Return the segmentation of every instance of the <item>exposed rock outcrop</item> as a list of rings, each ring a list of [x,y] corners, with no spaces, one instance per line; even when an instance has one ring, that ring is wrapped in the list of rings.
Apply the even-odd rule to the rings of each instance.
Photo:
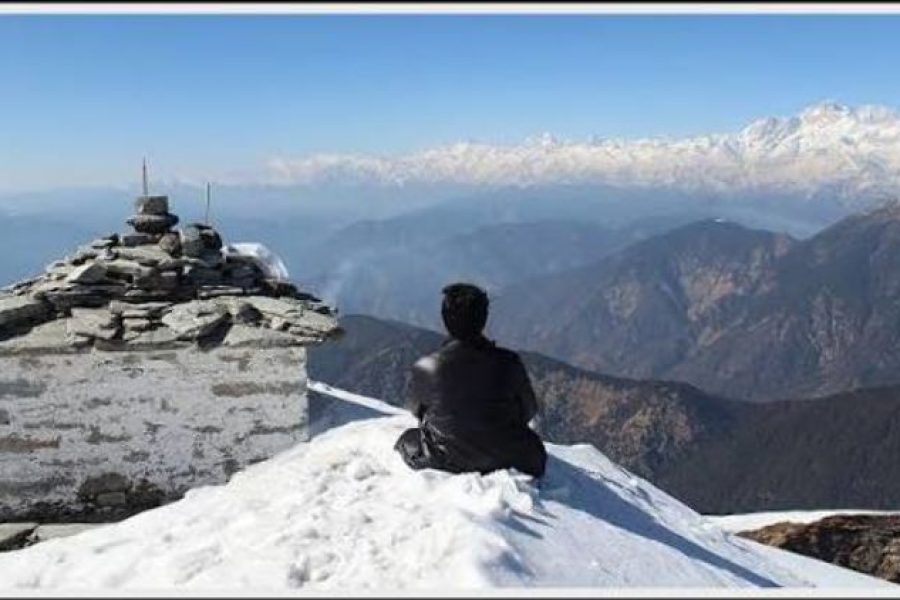
[[[622,377],[684,381],[713,394],[762,402],[801,397],[823,397],[847,390],[900,383],[900,327],[900,206],[890,203],[878,209],[845,218],[804,241],[715,221],[702,221],[631,246],[618,254],[588,266],[528,281],[503,290],[492,304],[492,333],[509,344],[550,355],[580,367]]]
[[[778,523],[753,531],[739,532],[741,536],[766,544],[815,558],[882,578],[900,584],[900,516],[890,515],[836,515],[808,524],[786,522]]]

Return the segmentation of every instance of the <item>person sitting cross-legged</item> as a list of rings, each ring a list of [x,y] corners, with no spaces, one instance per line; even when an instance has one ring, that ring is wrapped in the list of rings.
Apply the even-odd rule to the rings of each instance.
[[[421,358],[413,366],[406,400],[407,406],[419,420],[419,427],[408,429],[400,436],[395,445],[405,462],[413,469],[433,468],[456,473],[475,471],[485,473],[500,469],[513,468],[536,477],[543,476],[546,463],[546,451],[539,435],[528,425],[538,413],[537,401],[524,365],[516,352],[499,347],[481,333],[487,321],[489,300],[484,290],[470,284],[458,283],[443,288],[442,318],[450,337],[437,352]]]

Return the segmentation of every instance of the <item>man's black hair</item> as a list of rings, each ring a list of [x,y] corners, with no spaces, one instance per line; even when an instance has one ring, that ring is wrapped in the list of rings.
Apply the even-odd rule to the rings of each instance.
[[[450,335],[456,339],[469,340],[477,338],[481,333],[487,321],[489,301],[486,292],[474,285],[463,283],[455,283],[445,286],[442,291],[444,295],[441,311],[443,321]]]

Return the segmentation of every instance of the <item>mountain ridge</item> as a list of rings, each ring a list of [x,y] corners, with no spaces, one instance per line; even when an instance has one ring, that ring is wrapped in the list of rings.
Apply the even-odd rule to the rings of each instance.
[[[899,383],[895,367],[900,366],[900,302],[900,209],[893,203],[845,218],[813,236],[802,240],[717,221],[698,222],[642,241],[588,266],[531,280],[499,292],[491,326],[496,337],[514,345],[549,355],[584,368],[626,377],[686,381],[716,395],[762,401],[833,394],[850,388]]]
[[[489,326],[492,334],[508,343],[557,358],[588,369],[625,377],[679,379],[668,375],[668,370],[690,359],[696,348],[712,336],[723,318],[735,318],[730,313],[746,298],[767,286],[775,264],[796,242],[787,235],[747,228],[718,218],[695,222],[633,244],[622,251],[582,267],[513,285],[498,292]]]

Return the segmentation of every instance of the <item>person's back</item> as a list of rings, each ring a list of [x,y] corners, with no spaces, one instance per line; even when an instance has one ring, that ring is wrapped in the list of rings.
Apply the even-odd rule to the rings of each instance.
[[[396,446],[407,463],[414,468],[432,467],[454,472],[475,471],[483,473],[503,468],[513,468],[537,476],[543,475],[546,454],[540,439],[527,425],[537,413],[537,403],[525,369],[517,353],[497,347],[480,334],[486,320],[487,298],[480,289],[463,284],[446,287],[442,315],[452,337],[436,352],[421,359],[413,366],[407,400],[408,407],[420,420],[421,427],[405,431]]]

